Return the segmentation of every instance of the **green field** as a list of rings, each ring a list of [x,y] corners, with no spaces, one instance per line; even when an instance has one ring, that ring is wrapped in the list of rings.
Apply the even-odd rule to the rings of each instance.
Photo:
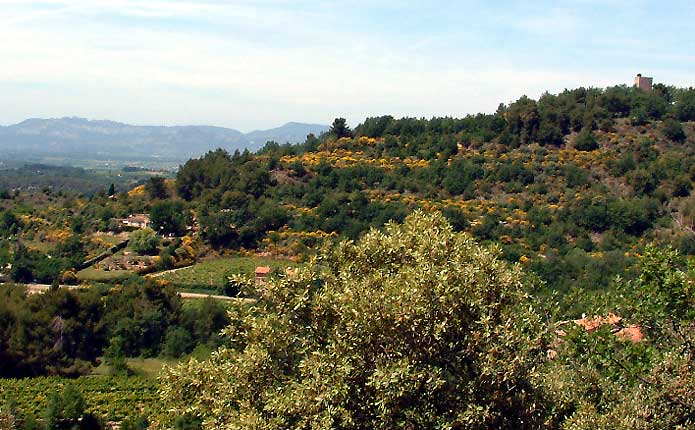
[[[112,246],[116,245],[124,241],[125,237],[122,236],[124,235],[102,234],[96,234],[92,237],[98,238],[102,240]]]
[[[179,361],[174,359],[170,360],[159,358],[137,358],[128,358],[127,361],[128,368],[136,375],[155,379],[159,374],[165,365],[175,366]],[[103,363],[93,369],[90,376],[111,376],[111,368],[107,365]]]
[[[27,248],[44,253],[48,253],[52,250],[53,246],[50,242],[46,241],[36,240],[27,241],[29,240],[25,241],[24,240],[24,244]]]
[[[296,265],[292,261],[288,260],[263,257],[234,257],[232,258],[222,258],[202,261],[190,267],[166,273],[156,278],[166,281],[180,289],[195,290],[199,290],[204,289],[212,291],[225,286],[227,282],[227,277],[231,274],[242,274],[252,277],[257,266],[268,266],[272,268],[274,272],[283,271],[286,267]]]
[[[93,266],[82,270],[76,273],[78,280],[83,281],[108,282],[111,282],[125,279],[134,274],[132,271],[122,270],[107,271],[97,270]]]
[[[138,415],[141,411],[152,418],[161,416],[166,412],[158,407],[159,402],[157,377],[165,365],[175,365],[179,360],[166,360],[158,358],[128,358],[128,367],[136,374],[129,376],[111,376],[109,367],[103,364],[93,369],[92,374],[74,379],[55,377],[44,377],[13,379],[0,379],[0,405],[7,401],[16,402],[18,409],[39,419],[46,408],[52,393],[62,391],[67,384],[72,384],[81,392],[87,403],[86,411],[97,415],[107,421],[120,421],[127,417]]]

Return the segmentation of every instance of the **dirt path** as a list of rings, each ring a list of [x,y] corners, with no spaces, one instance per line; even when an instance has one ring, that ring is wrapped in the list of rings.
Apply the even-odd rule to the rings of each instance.
[[[171,273],[175,273],[184,270],[189,269],[194,266],[193,265],[189,265],[189,266],[182,267],[159,272],[146,275],[144,276],[147,278],[154,278],[159,277],[163,275]]]
[[[51,288],[51,285],[43,284],[26,284],[28,294],[38,294],[43,293]],[[65,285],[61,285],[60,288],[70,289],[73,290],[81,288],[80,286]]]
[[[184,299],[189,300],[210,298],[214,300],[231,302],[235,302],[240,304],[245,303],[251,303],[255,301],[253,299],[237,298],[225,296],[198,293],[180,292],[178,294]],[[41,294],[49,290],[52,286],[45,284],[26,284],[28,294]],[[75,289],[88,288],[88,287],[65,285],[61,285],[60,288],[71,289]]]
[[[244,303],[252,303],[256,301],[254,299],[242,298],[238,298],[225,296],[215,295],[210,295],[198,293],[179,292],[179,295],[184,299],[200,299],[211,298],[215,300],[234,302],[241,304]]]

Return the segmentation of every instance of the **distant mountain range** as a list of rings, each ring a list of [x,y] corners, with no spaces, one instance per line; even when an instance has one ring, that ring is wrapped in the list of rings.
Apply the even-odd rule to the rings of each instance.
[[[136,126],[105,120],[91,120],[74,117],[55,119],[29,119],[17,124],[8,126],[0,126],[0,153],[12,158],[31,157],[45,157],[90,159],[101,160],[184,161],[192,157],[200,156],[210,150],[221,148],[231,151],[247,149],[254,151],[262,147],[267,141],[271,140],[282,143],[302,143],[310,132],[318,136],[329,129],[323,125],[291,122],[279,127],[268,130],[258,130],[245,134],[235,129],[207,126]]]

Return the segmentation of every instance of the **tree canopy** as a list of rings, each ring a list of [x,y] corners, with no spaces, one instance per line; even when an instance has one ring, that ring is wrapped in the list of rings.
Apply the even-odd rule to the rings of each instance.
[[[352,132],[349,126],[348,126],[345,118],[336,118],[332,124],[329,133],[333,135],[337,138],[350,137],[352,136]]]

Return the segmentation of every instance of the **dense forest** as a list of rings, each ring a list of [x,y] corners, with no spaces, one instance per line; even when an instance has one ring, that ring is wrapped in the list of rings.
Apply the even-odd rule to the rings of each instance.
[[[0,358],[0,377],[19,377],[49,375],[77,376],[86,373],[103,358],[114,366],[117,373],[128,373],[125,357],[151,357],[161,355],[165,357],[176,358],[192,352],[196,347],[200,351],[211,351],[221,344],[217,333],[229,323],[225,305],[210,299],[186,305],[172,288],[163,288],[153,283],[134,279],[123,283],[117,288],[94,287],[75,291],[60,289],[26,297],[24,288],[19,286],[7,286],[1,289],[0,313],[3,317]]]
[[[27,297],[22,287],[3,287],[0,314],[2,376],[81,375],[104,360],[126,373],[125,357],[196,357],[164,373],[162,395],[183,428],[405,428],[607,428],[688,428],[695,422],[692,396],[693,280],[690,257],[695,255],[695,201],[691,193],[695,172],[695,91],[656,84],[651,92],[623,86],[568,90],[500,105],[496,112],[459,118],[369,118],[352,129],[343,118],[337,118],[328,132],[297,145],[268,142],[258,153],[215,151],[181,165],[174,180],[154,175],[137,188],[103,190],[90,196],[55,190],[0,191],[0,264],[11,282],[53,284],[53,292]],[[225,272],[229,282],[214,292],[251,300],[230,312],[214,301],[186,307],[170,284],[141,276],[233,255],[291,259],[299,268],[261,285]],[[81,279],[85,263],[127,244],[125,253],[150,263],[123,278]],[[137,213],[148,216],[149,228],[126,230],[120,221]],[[81,283],[92,288],[78,292],[59,288],[60,283]],[[640,339],[634,342],[613,334],[638,328]],[[582,315],[602,315],[611,321],[581,319]]]

